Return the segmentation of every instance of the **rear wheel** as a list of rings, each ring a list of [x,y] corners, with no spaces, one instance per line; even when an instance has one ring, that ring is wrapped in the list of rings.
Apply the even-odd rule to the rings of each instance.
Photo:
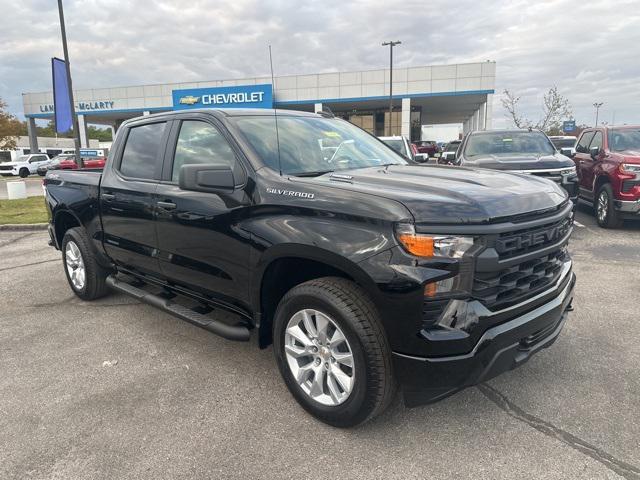
[[[279,303],[274,319],[274,351],[279,368],[287,386],[300,405],[322,421],[337,427],[348,427],[356,425],[376,416],[386,409],[395,392],[395,383],[392,375],[391,352],[375,308],[368,296],[361,288],[352,282],[341,278],[328,277],[310,281],[297,286],[288,292]]]
[[[93,253],[90,248],[89,241],[86,234],[82,228],[75,227],[70,229],[65,233],[62,244],[62,253],[66,276],[70,286],[76,295],[84,300],[91,300],[99,298],[108,293],[108,288],[105,282],[108,275],[108,272],[98,264]]]
[[[622,226],[623,222],[614,206],[614,202],[613,191],[610,184],[606,183],[598,191],[596,198],[595,207],[597,221],[599,225],[604,228],[618,228]]]

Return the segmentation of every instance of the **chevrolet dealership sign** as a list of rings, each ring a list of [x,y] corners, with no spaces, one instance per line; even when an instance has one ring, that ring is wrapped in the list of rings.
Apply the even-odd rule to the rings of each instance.
[[[205,108],[272,108],[273,102],[272,86],[269,84],[262,84],[258,85],[253,85],[176,90],[172,92],[174,109]]]

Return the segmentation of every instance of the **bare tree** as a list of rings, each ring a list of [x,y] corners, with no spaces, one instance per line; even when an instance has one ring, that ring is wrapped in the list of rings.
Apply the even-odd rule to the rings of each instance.
[[[560,133],[563,120],[569,119],[573,118],[572,110],[568,100],[559,93],[557,87],[553,86],[543,95],[542,118],[535,123],[522,115],[519,111],[518,104],[520,100],[520,96],[516,96],[510,91],[505,89],[501,101],[503,106],[507,112],[507,116],[514,124],[518,128],[532,128],[539,129],[548,133],[553,134]]]
[[[19,136],[21,132],[21,122],[12,115],[4,110],[8,105],[0,98],[0,150],[15,150],[17,146],[17,136]]]

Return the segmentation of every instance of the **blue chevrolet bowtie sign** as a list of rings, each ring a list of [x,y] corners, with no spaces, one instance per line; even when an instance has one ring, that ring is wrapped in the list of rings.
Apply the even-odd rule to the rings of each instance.
[[[259,85],[253,85],[189,89],[173,90],[173,110],[197,108],[272,108],[273,102],[272,85],[268,84],[261,84]]]

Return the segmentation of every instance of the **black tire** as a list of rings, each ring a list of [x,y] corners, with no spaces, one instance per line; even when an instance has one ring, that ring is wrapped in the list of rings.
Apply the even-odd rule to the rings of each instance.
[[[26,168],[21,168],[19,171],[19,175],[21,178],[25,178],[29,176],[30,173],[28,169]]]
[[[622,227],[623,222],[622,217],[621,219],[618,211],[614,207],[614,200],[613,191],[610,184],[606,183],[600,187],[597,193],[594,206],[597,222],[600,227],[613,229]]]
[[[309,281],[292,288],[281,300],[276,310],[274,322],[274,351],[279,369],[287,386],[294,397],[303,408],[322,421],[335,427],[351,427],[362,423],[380,414],[388,407],[396,392],[396,383],[393,377],[391,351],[374,304],[364,290],[351,281],[336,277],[327,277]],[[323,405],[304,392],[294,377],[287,362],[284,351],[286,326],[293,315],[303,309],[315,309],[329,316],[342,331],[352,350],[354,366],[354,379],[353,388],[347,399],[343,403],[333,406]]]
[[[61,248],[62,252],[63,265],[67,279],[71,288],[78,297],[84,300],[93,300],[105,296],[109,291],[105,281],[109,272],[98,264],[92,251],[90,246],[88,238],[83,228],[75,227],[68,230],[64,235]],[[84,284],[81,288],[77,288],[72,281],[67,263],[67,246],[72,241],[77,247],[81,255],[85,273],[85,279]]]

